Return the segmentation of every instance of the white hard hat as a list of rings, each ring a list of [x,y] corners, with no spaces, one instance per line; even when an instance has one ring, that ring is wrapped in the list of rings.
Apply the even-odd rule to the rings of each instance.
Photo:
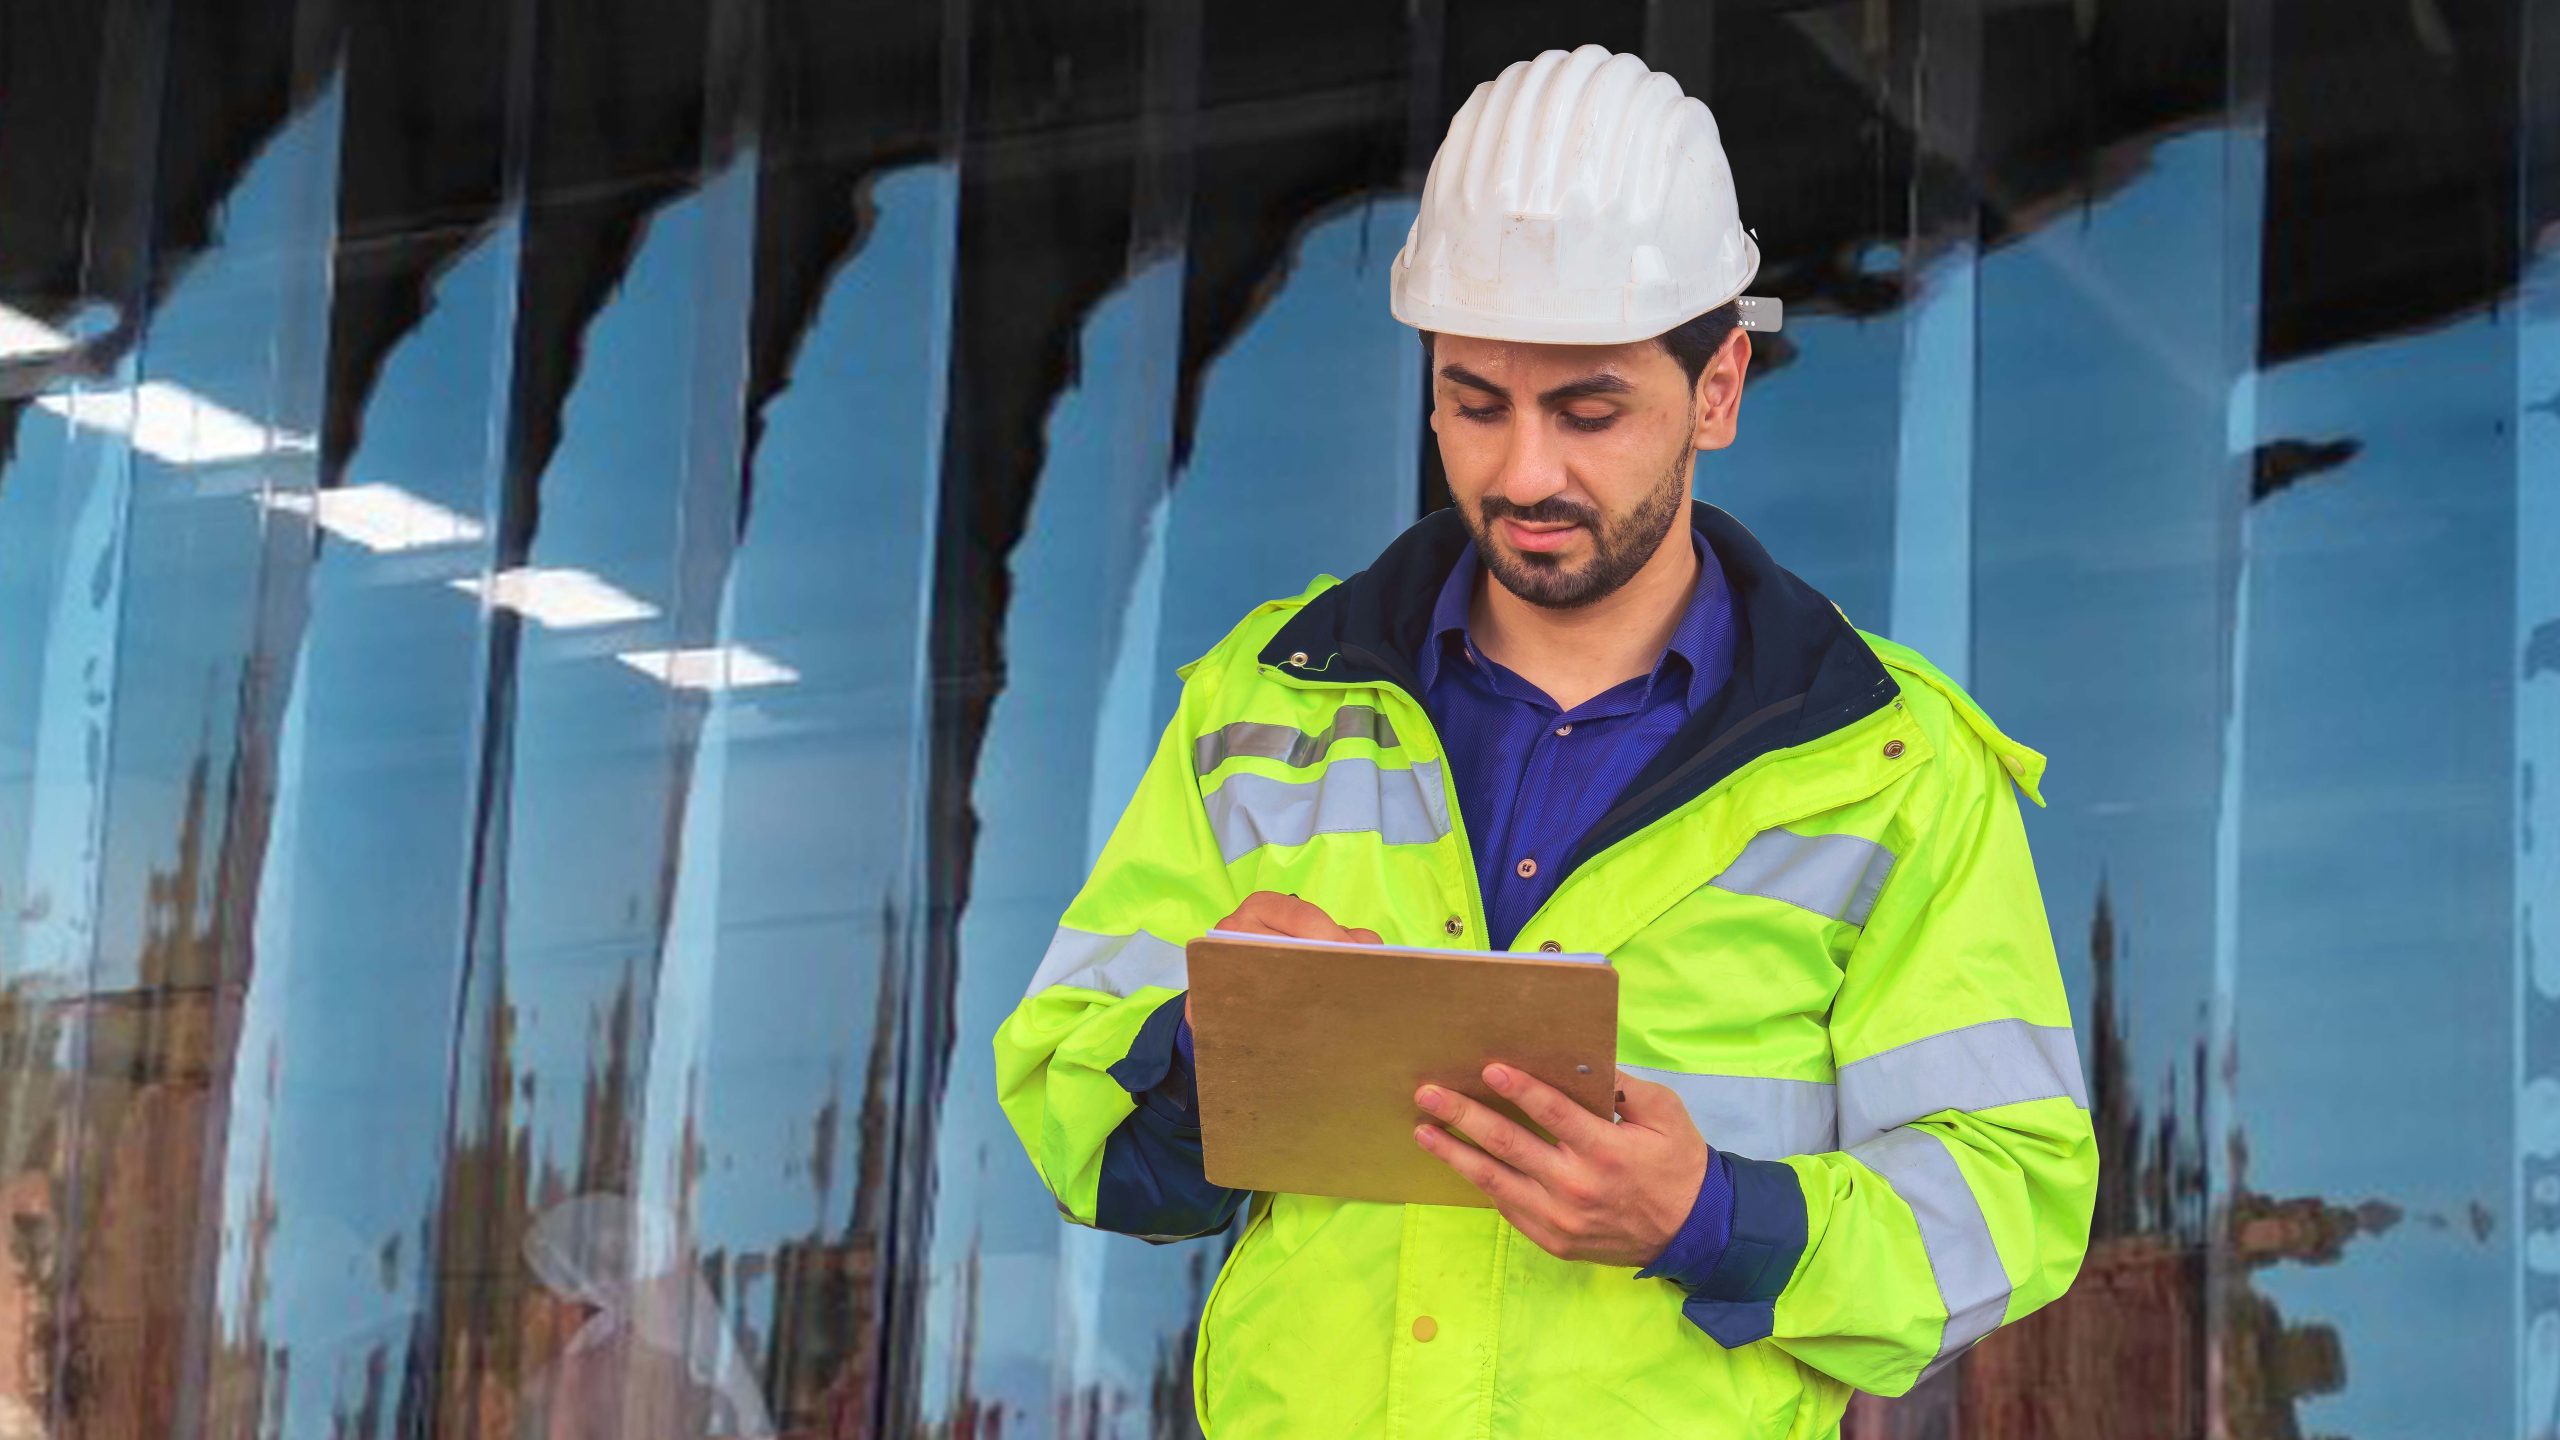
[[[1749,330],[1778,330],[1783,309],[1776,299],[1741,295],[1759,268],[1758,246],[1741,222],[1731,173],[1709,108],[1637,57],[1587,45],[1512,64],[1495,80],[1479,85],[1454,118],[1426,178],[1418,217],[1391,269],[1391,307],[1398,321],[1427,331],[1521,342],[1613,344],[1652,338],[1732,300]]]

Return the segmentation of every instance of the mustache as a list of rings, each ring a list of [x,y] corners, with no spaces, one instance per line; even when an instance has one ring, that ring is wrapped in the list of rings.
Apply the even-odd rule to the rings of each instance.
[[[1525,524],[1542,525],[1546,524],[1575,523],[1597,531],[1602,517],[1596,508],[1569,501],[1560,496],[1552,496],[1530,505],[1520,506],[1497,496],[1485,496],[1479,502],[1480,517],[1487,526],[1498,519],[1511,518]]]

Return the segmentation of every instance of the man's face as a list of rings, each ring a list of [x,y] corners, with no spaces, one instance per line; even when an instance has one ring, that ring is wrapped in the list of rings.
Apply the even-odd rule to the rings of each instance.
[[[1730,444],[1750,347],[1747,334],[1736,330],[1693,387],[1677,360],[1656,340],[1609,346],[1531,344],[1442,335],[1432,341],[1434,403],[1431,420],[1453,497],[1487,568],[1504,587],[1529,602],[1561,610],[1589,604],[1617,591],[1653,557],[1686,511],[1694,450]]]

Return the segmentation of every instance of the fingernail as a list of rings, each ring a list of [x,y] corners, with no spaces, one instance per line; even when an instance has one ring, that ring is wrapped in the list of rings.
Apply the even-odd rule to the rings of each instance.
[[[1419,1145],[1426,1149],[1430,1148],[1433,1142],[1433,1127],[1426,1125],[1418,1125],[1415,1130],[1415,1137]]]
[[[1442,1091],[1433,1086],[1425,1086],[1418,1092],[1417,1101],[1423,1108],[1436,1112],[1442,1109],[1445,1103],[1445,1097]]]
[[[1507,1067],[1499,1065],[1487,1066],[1484,1074],[1488,1083],[1499,1089],[1507,1089],[1512,1084],[1513,1078],[1512,1073]]]

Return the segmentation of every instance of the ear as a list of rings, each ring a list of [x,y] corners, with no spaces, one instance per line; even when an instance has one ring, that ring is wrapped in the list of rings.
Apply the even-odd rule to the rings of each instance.
[[[1737,326],[1701,372],[1693,394],[1695,420],[1692,441],[1695,449],[1722,449],[1732,444],[1738,429],[1739,409],[1752,351],[1750,333]]]

